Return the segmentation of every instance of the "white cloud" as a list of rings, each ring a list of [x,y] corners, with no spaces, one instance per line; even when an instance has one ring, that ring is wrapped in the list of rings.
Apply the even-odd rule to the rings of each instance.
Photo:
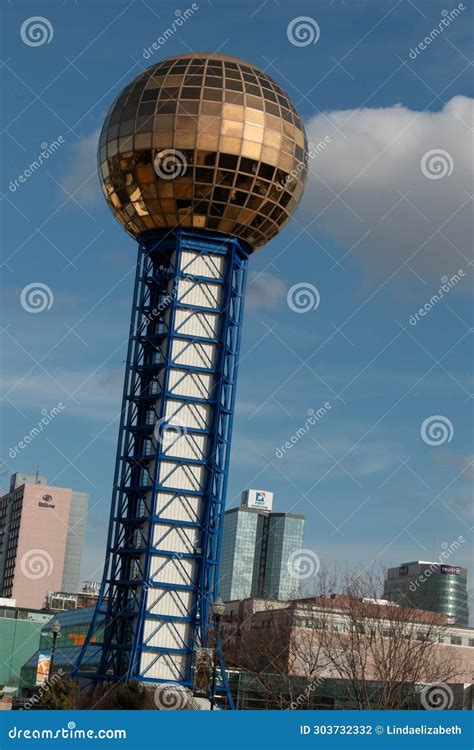
[[[321,241],[321,229],[340,245],[340,257],[351,252],[341,263],[347,268],[349,258],[356,258],[375,275],[385,277],[406,262],[425,280],[439,281],[439,277],[468,266],[464,256],[468,256],[472,240],[470,194],[472,190],[472,166],[471,141],[468,131],[472,125],[474,100],[463,96],[452,98],[440,112],[415,112],[399,104],[388,108],[335,111],[315,116],[307,126],[309,142],[316,144],[328,136],[332,141],[309,162],[310,175],[303,204],[303,220],[305,224],[314,217],[310,232]],[[446,151],[441,161],[433,162],[434,169],[442,167],[442,160],[447,164],[447,173],[443,178],[431,179],[422,173],[421,164],[427,151]]]
[[[61,180],[61,184],[66,191],[74,194],[75,199],[82,204],[87,206],[91,206],[97,203],[98,199],[101,195],[97,173],[97,149],[100,130],[96,130],[89,135],[80,138],[72,145],[72,157],[67,171]]]
[[[11,400],[26,409],[50,409],[61,402],[65,405],[64,414],[81,418],[110,422],[118,416],[121,406],[121,392],[123,384],[123,370],[100,370],[96,373],[83,370],[54,367],[45,372],[38,371],[25,375],[20,372],[5,374],[0,378],[2,393],[7,394]]]
[[[273,309],[277,308],[278,304],[284,296],[286,290],[283,281],[279,278],[268,272],[263,272],[251,271],[249,277],[246,299],[246,304],[249,309]]]

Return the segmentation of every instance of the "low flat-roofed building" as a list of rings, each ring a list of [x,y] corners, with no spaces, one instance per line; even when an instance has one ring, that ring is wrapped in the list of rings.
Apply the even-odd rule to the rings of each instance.
[[[30,609],[16,607],[14,601],[3,598],[0,601],[0,687],[10,689],[10,694],[16,694],[20,685],[20,675],[23,664],[36,652],[39,647],[42,629],[53,617],[54,613]]]

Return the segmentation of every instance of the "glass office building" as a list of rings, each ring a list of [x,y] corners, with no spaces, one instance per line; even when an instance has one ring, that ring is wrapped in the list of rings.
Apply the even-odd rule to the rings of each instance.
[[[268,537],[263,584],[263,591],[259,592],[268,597],[280,600],[290,599],[299,596],[299,581],[289,572],[293,569],[289,558],[303,548],[304,516],[291,513],[271,513],[268,519]]]
[[[430,562],[416,561],[403,564],[396,568],[389,568],[385,582],[384,597],[401,605],[410,606],[421,609],[440,613],[450,617],[454,623],[464,626],[468,625],[469,618],[467,584],[467,570],[459,566]]]
[[[219,590],[224,602],[258,596],[281,600],[297,596],[297,581],[291,573],[289,562],[290,556],[303,548],[304,515],[290,513],[276,513],[245,507],[238,507],[225,512],[221,557]]]

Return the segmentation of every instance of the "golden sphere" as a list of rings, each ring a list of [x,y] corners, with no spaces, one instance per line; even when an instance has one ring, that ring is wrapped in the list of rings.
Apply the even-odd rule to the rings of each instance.
[[[241,238],[255,249],[275,236],[288,219],[302,194],[307,172],[306,162],[307,146],[303,124],[294,106],[282,88],[262,71],[238,59],[220,54],[190,53],[170,58],[147,69],[126,86],[109,110],[101,132],[98,159],[104,194],[116,217],[134,238],[146,231],[180,226],[225,233]]]

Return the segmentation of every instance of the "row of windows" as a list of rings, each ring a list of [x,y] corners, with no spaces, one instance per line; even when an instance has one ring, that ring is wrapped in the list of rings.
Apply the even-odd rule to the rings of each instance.
[[[89,626],[88,624],[79,624],[77,625],[63,626],[60,631],[59,635],[57,637],[56,644],[58,648],[62,648],[74,646],[81,646],[88,632]],[[40,644],[40,649],[47,650],[51,648],[52,640],[52,636],[51,631],[43,631],[41,635]],[[99,643],[101,639],[101,629],[99,625],[95,638]]]
[[[328,629],[337,632],[349,632],[351,628],[347,623],[328,623],[327,621],[316,618],[304,619],[306,618],[298,618],[294,621],[296,626],[307,628]],[[448,642],[452,645],[466,645],[470,647],[474,647],[474,638],[464,638],[461,636],[451,635]],[[368,633],[375,635],[378,631],[374,626],[366,626],[361,622],[356,622],[351,625],[356,632],[364,633],[366,629]],[[383,637],[393,637],[397,632],[389,626],[383,628],[382,633]],[[416,638],[419,640],[426,640],[426,633],[421,629],[416,632]],[[269,628],[273,620],[265,620],[265,626]],[[440,636],[439,643],[447,643],[446,638]],[[407,633],[406,638],[411,637],[413,633]]]

